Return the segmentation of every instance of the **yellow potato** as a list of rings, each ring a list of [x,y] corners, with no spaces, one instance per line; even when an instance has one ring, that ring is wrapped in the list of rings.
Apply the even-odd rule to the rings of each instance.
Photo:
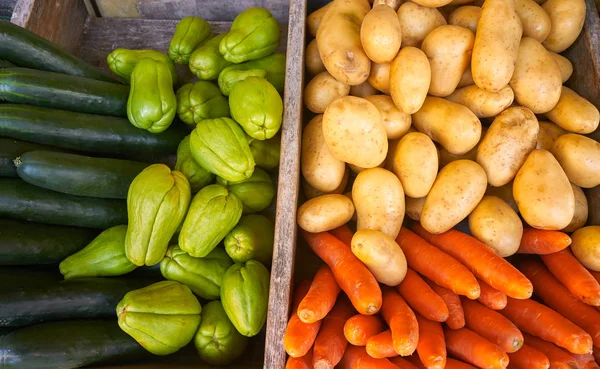
[[[523,37],[530,37],[535,39],[540,42],[543,42],[549,35],[551,28],[551,22],[550,17],[544,9],[533,0],[515,0],[516,10],[519,17],[522,23],[523,29]]]
[[[460,155],[466,153],[474,147],[480,140],[482,128],[481,123],[475,114],[466,107],[438,97],[427,97],[421,109],[412,116],[412,122],[416,129],[430,137],[433,141],[437,142],[441,145],[449,152],[453,154]]]
[[[549,34],[544,42],[544,46],[549,50],[554,52],[559,53],[565,50],[574,43],[583,28],[586,12],[586,7],[585,0],[548,0],[541,7],[549,14],[551,22],[551,29]]]
[[[555,107],[549,112],[545,114],[550,120],[565,130],[582,134],[587,134],[596,130],[600,122],[600,113],[597,108],[586,99],[580,96],[574,91],[563,85],[560,99]]]
[[[418,198],[426,196],[429,192],[434,182],[438,172],[438,156],[436,147],[429,137],[424,134],[419,132],[406,134],[398,143],[395,153],[393,171],[400,180],[406,195],[413,198]]]
[[[450,95],[446,97],[447,100],[466,106],[479,118],[487,118],[496,116],[512,105],[514,98],[514,93],[510,86],[506,86],[498,92],[491,92],[480,88],[475,85],[471,85],[463,88],[458,89]]]
[[[374,0],[373,3],[373,8],[378,5],[386,5],[390,7],[395,11],[397,11],[401,4],[407,1],[408,0]]]
[[[571,250],[576,258],[587,268],[600,273],[600,226],[588,226],[578,230],[571,235],[572,242],[570,246]]]
[[[368,96],[370,96],[378,94],[378,92],[374,87],[370,85],[368,81],[366,81],[359,85],[351,86],[350,91],[350,95],[364,98]]]
[[[512,181],[503,186],[496,187],[489,185],[486,191],[485,195],[493,196],[497,197],[501,199],[505,202],[517,213],[519,213],[519,209],[513,196],[513,181]]]
[[[352,198],[356,207],[357,219],[357,230],[366,228],[380,231],[395,239],[401,227],[405,215],[404,193],[400,180],[390,171],[380,168],[373,168],[362,171],[356,178],[352,188]]]
[[[449,95],[455,90],[470,62],[474,39],[474,34],[469,30],[462,27],[450,25],[445,25],[437,28],[430,33],[425,39],[422,44],[421,49],[427,56],[429,60],[431,69],[431,81],[428,93],[433,96],[444,97]]]
[[[452,1],[451,1],[450,5],[460,5],[469,4],[474,2],[474,0],[454,0]]]
[[[512,107],[498,115],[479,144],[476,161],[484,168],[490,184],[497,187],[505,185],[514,177],[529,155],[536,147],[539,129],[537,118],[529,109],[522,107]]]
[[[341,97],[346,96],[350,93],[350,86],[342,83],[333,78],[327,71],[325,71],[313,77],[306,87],[304,94],[304,102],[306,107],[311,111],[315,113],[323,113],[330,103]]]
[[[474,85],[473,76],[472,77],[471,67],[469,66],[462,75],[458,85],[457,88],[461,88],[469,86]]]
[[[503,257],[507,257],[515,254],[519,247],[523,231],[523,225],[521,220],[515,211],[504,201],[498,197],[492,196],[485,196],[469,216],[469,227],[472,235],[480,241],[484,243],[495,251],[499,255]]]
[[[307,26],[309,34],[313,37],[317,37],[317,31],[322,21],[323,17],[333,2],[330,2],[322,7],[316,10],[307,16]]]
[[[431,80],[431,69],[429,61],[426,54],[418,48],[412,47],[404,47],[398,54],[391,65],[390,74],[390,90],[391,96],[395,104],[399,109],[408,114],[413,114],[421,108],[424,102],[428,92]]]
[[[536,149],[543,149],[551,151],[554,146],[554,142],[561,136],[568,132],[551,122],[545,121],[539,121],[539,131]]]
[[[519,48],[519,52],[513,76],[510,81],[510,86],[513,90],[515,95],[515,101],[519,104],[528,108],[537,114],[541,114],[546,113],[554,108],[560,99],[562,83],[562,76],[558,65],[555,60],[539,41],[529,37],[524,37],[521,41]]]
[[[398,138],[404,136],[411,126],[411,115],[405,113],[401,111],[395,106],[391,97],[387,95],[375,95],[366,97],[367,100],[374,104],[381,114],[383,124],[385,127],[388,140]]]
[[[326,71],[326,69],[321,59],[317,46],[316,39],[313,39],[308,45],[306,49],[306,53],[305,60],[306,68],[309,74],[314,76]]]
[[[493,92],[497,92],[508,85],[513,73],[522,34],[522,27],[521,22],[516,12],[513,0],[486,0],[482,8],[481,16],[478,25],[472,56],[472,62],[471,66],[474,82],[479,87]]]
[[[477,26],[479,19],[481,15],[481,8],[476,6],[461,6],[450,13],[448,23],[452,25],[460,26],[466,28],[470,30],[474,33],[476,33]]]
[[[304,230],[311,233],[315,233],[327,231],[338,227],[347,223],[352,217],[355,210],[352,201],[346,196],[339,194],[326,194],[307,201],[298,209],[297,223]]]
[[[420,221],[421,214],[427,197],[417,198],[413,198],[406,196],[405,199],[405,207],[406,207],[405,211],[407,216],[411,219],[416,221]]]
[[[384,168],[390,171],[393,171],[394,160],[395,158],[395,154],[399,142],[402,137],[399,137],[399,138],[388,140],[388,152],[383,168]],[[418,132],[413,126],[411,126],[405,135],[409,133]]]
[[[342,181],[338,187],[334,190],[330,192],[326,192],[320,191],[316,189],[309,184],[303,176],[301,179],[303,192],[305,196],[309,200],[322,195],[329,194],[342,194],[346,188],[348,183],[350,170],[346,167]]]
[[[444,6],[452,2],[452,0],[411,0],[414,2],[418,4],[426,7],[435,8]]]
[[[362,98],[351,96],[346,96],[333,101],[326,110],[323,119],[323,136],[331,153],[340,160],[364,168],[372,168],[381,164],[387,155],[388,145],[386,132],[378,109],[370,102]]]
[[[393,238],[382,232],[376,230],[366,229],[360,229],[353,235],[351,243],[351,249],[354,255],[366,265],[378,282],[393,287],[401,283],[404,279],[407,272],[407,262],[402,250]]]
[[[574,195],[569,180],[558,162],[550,152],[536,149],[530,153],[527,159],[516,175],[513,185],[513,195],[523,218],[529,225],[535,228],[547,230],[559,230],[568,226],[574,215]]]
[[[555,142],[551,152],[558,161],[571,182],[582,188],[592,188],[600,184],[600,143],[588,137],[577,134],[566,134],[559,137]]]
[[[461,155],[450,154],[447,150],[440,146],[438,150],[440,160],[439,161],[439,167],[442,168],[448,164],[454,161],[459,160],[469,160],[476,161],[476,157],[478,145],[477,145],[466,153]],[[483,137],[483,132],[482,135]]]
[[[548,51],[556,61],[558,63],[560,71],[561,71],[562,81],[563,83],[567,81],[571,76],[573,72],[573,66],[570,60],[567,58],[559,54],[552,52]]]
[[[445,19],[438,9],[422,6],[410,1],[401,5],[397,12],[401,27],[402,39],[402,47],[411,46],[420,47],[422,42],[431,31],[440,26],[447,24]]]
[[[385,63],[390,62],[394,59],[400,48],[402,39],[400,23],[396,12],[390,7],[384,4],[375,6],[365,17],[361,25],[360,36],[362,45],[368,57],[375,63]]]
[[[391,64],[389,63],[380,64],[376,63],[372,63],[370,74],[368,80],[369,84],[376,89],[386,94],[390,95],[390,68]]]
[[[358,174],[367,169],[371,169],[369,168],[365,168],[350,164],[348,166],[353,173]],[[383,168],[385,165],[385,159],[380,165],[376,166],[376,168]]]
[[[427,196],[421,215],[420,223],[428,232],[439,234],[449,230],[468,216],[482,199],[487,187],[487,179],[484,170],[475,162],[468,160],[457,160],[444,167],[438,175],[431,190]]]
[[[370,6],[367,0],[335,0],[323,17],[316,36],[319,51],[322,60],[328,72],[337,80],[347,85],[358,85],[366,81],[369,75],[371,62],[362,48],[360,37],[360,25],[366,15],[370,10]]]
[[[574,232],[579,229],[583,227],[587,222],[589,209],[588,208],[588,202],[586,197],[584,193],[581,188],[571,183],[573,190],[574,195],[575,205],[574,215],[569,225],[562,230],[563,232],[570,233]]]

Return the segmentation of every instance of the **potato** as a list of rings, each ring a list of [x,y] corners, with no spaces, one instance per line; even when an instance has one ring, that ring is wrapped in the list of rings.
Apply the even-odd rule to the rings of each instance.
[[[408,114],[413,114],[419,110],[422,106],[428,93],[431,80],[431,69],[429,61],[426,54],[418,48],[412,47],[404,47],[398,54],[391,65],[390,74],[390,94],[396,106],[402,111]]]
[[[452,0],[411,0],[414,2],[418,4],[426,7],[435,8],[444,6],[452,2]]]
[[[513,185],[513,195],[523,219],[532,227],[547,230],[559,230],[565,228],[570,222],[574,215],[574,195],[569,180],[558,162],[551,153],[545,150],[536,149],[530,153],[527,159],[516,175]]]
[[[305,60],[306,68],[309,74],[314,76],[326,71],[326,69],[321,59],[317,46],[316,39],[313,39],[308,45],[306,49],[306,53]]]
[[[560,72],[561,70],[562,81],[563,83],[567,81],[571,76],[573,72],[573,66],[570,60],[567,58],[559,54],[552,52],[549,51],[550,55],[555,59],[559,66]]]
[[[323,136],[331,153],[340,160],[364,168],[372,168],[381,164],[387,155],[388,145],[386,132],[378,109],[370,102],[362,98],[351,96],[346,96],[333,101],[326,110],[323,119]]]
[[[549,34],[543,44],[550,51],[558,53],[563,51],[573,44],[581,32],[584,24],[586,12],[586,7],[585,0],[548,0],[541,6],[549,15],[551,22],[551,29]]]
[[[463,74],[470,64],[471,56],[474,40],[474,34],[466,28],[450,25],[445,25],[437,28],[430,33],[423,42],[421,49],[427,56],[429,60],[431,69],[431,81],[428,93],[433,96],[444,97],[450,95],[456,88]]]
[[[354,255],[364,263],[379,283],[393,287],[401,283],[404,279],[407,272],[407,262],[402,250],[393,238],[382,232],[376,230],[366,229],[360,229],[353,235],[351,243],[351,249]]]
[[[544,149],[550,151],[552,150],[555,141],[561,136],[568,132],[551,122],[545,121],[539,121],[539,131],[536,149]]]
[[[516,12],[513,0],[486,0],[482,8],[481,16],[479,21],[473,49],[471,66],[474,82],[479,87],[493,92],[497,92],[508,85],[513,73],[522,34],[522,27],[521,22]]]
[[[322,21],[323,17],[333,2],[330,2],[308,15],[306,21],[309,34],[313,37],[317,37],[317,31]]]
[[[507,257],[515,254],[519,247],[523,231],[523,225],[521,220],[515,211],[504,201],[498,197],[492,196],[485,196],[469,216],[469,227],[472,235],[480,241],[484,243],[495,251],[499,255],[503,257]]]
[[[411,126],[411,115],[405,113],[401,111],[395,106],[391,97],[387,95],[375,95],[364,98],[374,104],[381,114],[382,121],[385,128],[388,140],[391,139],[399,138],[405,135],[408,130]]]
[[[360,172],[356,178],[352,188],[352,198],[356,207],[357,217],[357,230],[366,228],[380,231],[395,239],[399,232],[405,215],[404,193],[400,180],[390,171],[380,168],[372,168]]]
[[[430,233],[439,234],[447,231],[459,223],[471,213],[483,197],[487,187],[487,179],[483,168],[471,160],[457,160],[444,167],[438,175],[425,201],[420,220],[422,226]]]
[[[550,120],[565,130],[577,133],[584,134],[591,133],[597,129],[600,122],[600,113],[597,108],[586,99],[580,96],[574,91],[567,87],[563,86],[560,98],[557,105],[549,112],[545,114]]]
[[[438,97],[427,97],[421,109],[412,116],[412,122],[416,129],[430,137],[433,141],[437,142],[452,154],[460,155],[465,153],[472,149],[480,140],[482,128],[481,123],[475,114],[466,107]]]
[[[346,168],[344,175],[340,184],[337,188],[330,192],[325,193],[325,192],[316,189],[309,184],[303,176],[301,179],[303,192],[305,196],[309,200],[322,195],[329,194],[342,194],[345,190],[348,184],[350,169]]]
[[[355,209],[351,200],[346,196],[339,194],[326,194],[307,201],[298,209],[297,223],[304,230],[311,233],[315,233],[327,231],[338,227],[345,224],[351,219]]]
[[[529,155],[536,147],[539,129],[537,118],[529,109],[522,107],[512,107],[498,115],[488,130],[478,147],[476,160],[484,169],[490,184],[497,187],[505,185],[514,177]]]
[[[400,23],[396,12],[390,7],[384,4],[375,6],[365,17],[361,25],[360,34],[361,43],[368,57],[375,63],[384,63],[391,62],[397,54],[400,48],[402,39]]]
[[[461,88],[473,85],[475,84],[473,80],[472,72],[471,71],[471,67],[469,66],[462,75],[458,85],[457,88]]]
[[[438,9],[422,6],[410,1],[401,5],[397,13],[401,25],[402,43],[402,47],[411,46],[420,47],[422,42],[431,31],[440,26],[447,24],[445,19]]]
[[[366,81],[369,75],[371,62],[362,48],[360,37],[360,26],[365,16],[370,10],[370,4],[365,0],[335,0],[323,17],[317,32],[317,44],[321,58],[328,72],[337,80],[347,85],[358,85]]]
[[[359,85],[351,86],[350,91],[350,95],[364,98],[368,96],[370,96],[378,94],[378,92],[374,87],[370,85],[368,81],[366,81]]]
[[[390,94],[390,70],[391,64],[389,63],[380,64],[376,63],[372,63],[369,77],[367,81],[371,86],[385,94]]]
[[[533,0],[515,0],[516,10],[523,27],[523,37],[530,37],[535,39],[541,43],[548,37],[551,29],[551,22],[550,17],[544,9]]]
[[[477,150],[478,144],[472,149],[467,152],[461,155],[450,154],[447,150],[440,146],[438,149],[439,157],[439,167],[442,168],[448,164],[454,161],[459,160],[470,160],[475,161],[476,159]]]
[[[469,4],[474,2],[474,0],[454,0],[452,1],[451,1],[450,5],[460,5]]]
[[[466,28],[470,30],[474,33],[476,33],[477,26],[479,19],[481,15],[481,8],[476,6],[461,6],[450,13],[448,23],[452,25],[460,26]]]
[[[466,106],[479,118],[495,117],[503,111],[512,105],[514,98],[514,93],[510,86],[506,86],[498,92],[491,92],[480,88],[475,85],[465,87],[455,90],[452,94],[446,97],[447,100]]]
[[[571,183],[574,195],[575,206],[574,215],[571,221],[568,226],[561,230],[566,233],[571,233],[583,227],[586,223],[589,215],[588,202],[586,197],[584,193],[581,188]]]
[[[555,60],[539,41],[529,37],[524,37],[521,42],[513,76],[510,81],[510,86],[513,90],[515,95],[515,99],[517,103],[528,108],[537,114],[541,114],[546,113],[554,108],[560,99],[562,82],[562,76],[558,65]]]
[[[358,174],[367,169],[371,169],[369,168],[365,168],[350,164],[348,166],[353,173]],[[376,168],[384,168],[385,165],[385,161],[380,164],[381,165],[376,166]]]
[[[593,271],[600,272],[600,226],[588,226],[578,230],[571,235],[572,242],[570,246],[571,250],[576,258],[587,268]]]
[[[551,152],[559,163],[570,181],[580,187],[585,188],[591,188],[600,184],[600,143],[588,137],[576,134],[566,134],[559,137],[555,142]]]
[[[306,107],[311,111],[315,113],[323,113],[330,103],[341,97],[346,96],[350,93],[350,86],[342,83],[333,78],[327,71],[325,71],[313,77],[306,87],[304,94],[304,102]]]
[[[388,152],[383,168],[384,168],[390,171],[393,171],[393,169],[395,154],[399,142],[402,137],[396,139],[388,140]],[[406,133],[406,134],[416,132],[418,132],[412,125],[407,132]]]
[[[438,172],[438,156],[436,146],[427,135],[419,132],[406,134],[399,142],[396,148],[393,167],[393,171],[400,180],[402,184],[406,196],[417,198],[426,196],[429,192],[434,182]]]
[[[374,0],[373,3],[373,8],[378,5],[386,5],[390,7],[395,11],[397,11],[401,4],[407,0]]]
[[[496,187],[489,185],[486,191],[485,196],[493,196],[497,197],[501,199],[505,202],[517,213],[519,213],[519,209],[513,196],[513,181],[512,181],[503,186]]]
[[[405,199],[405,207],[406,207],[405,211],[407,216],[411,219],[416,221],[420,221],[421,214],[427,197],[417,198],[413,198],[406,196]]]

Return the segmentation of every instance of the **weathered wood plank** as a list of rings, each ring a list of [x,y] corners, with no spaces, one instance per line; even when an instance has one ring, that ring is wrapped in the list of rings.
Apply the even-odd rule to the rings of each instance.
[[[102,17],[130,18],[140,18],[141,15],[137,8],[137,0],[94,0],[99,12]]]

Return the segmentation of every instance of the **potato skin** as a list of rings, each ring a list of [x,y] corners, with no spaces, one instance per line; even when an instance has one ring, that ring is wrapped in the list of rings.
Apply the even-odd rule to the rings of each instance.
[[[566,134],[559,137],[555,142],[551,152],[558,161],[571,182],[582,188],[592,188],[600,184],[600,143],[588,137],[576,134]]]
[[[401,283],[407,272],[407,262],[402,250],[393,238],[382,232],[376,230],[366,229],[360,229],[354,235],[351,242],[351,248],[354,255],[363,262],[372,273],[378,282],[393,287]]]
[[[301,177],[301,184],[304,196],[308,200],[312,199],[319,196],[327,194],[343,194],[346,188],[348,183],[350,170],[346,168],[344,175],[340,184],[337,188],[330,192],[326,193],[316,189],[309,184],[304,177]]]
[[[375,95],[379,92],[367,81],[366,81],[358,85],[352,86],[351,85],[350,91],[350,95],[354,96],[359,97],[365,98],[369,96]]]
[[[550,151],[553,149],[555,141],[561,136],[568,133],[568,132],[557,125],[551,122],[545,121],[539,121],[539,131],[536,149],[544,149]]]
[[[551,28],[551,19],[547,12],[533,0],[515,0],[516,10],[523,27],[523,37],[530,37],[535,39],[540,42],[543,42],[549,35]]]
[[[506,109],[511,106],[514,100],[514,93],[511,87],[507,86],[497,92],[491,92],[480,88],[475,85],[464,87],[456,90],[450,95],[446,97],[447,100],[466,106],[479,118],[487,118],[496,116]]]
[[[574,43],[581,32],[585,21],[586,7],[585,0],[548,0],[541,6],[549,15],[551,22],[551,29],[549,35],[543,43],[548,50],[554,52],[559,53],[565,50]]]
[[[555,60],[558,63],[562,78],[563,83],[567,81],[571,76],[573,72],[573,66],[570,60],[567,58],[559,54],[549,51],[551,55]]]
[[[351,219],[355,209],[350,199],[344,195],[338,194],[327,194],[309,200],[302,205],[298,210],[297,222],[302,229],[308,232],[315,233],[327,231],[338,227],[346,223]]]
[[[385,128],[388,140],[391,139],[395,139],[404,136],[411,126],[411,115],[405,113],[401,111],[395,106],[391,97],[387,95],[374,95],[364,98],[374,104],[381,114],[383,124]]]
[[[360,34],[361,43],[367,56],[375,63],[385,63],[390,62],[394,59],[400,48],[402,39],[400,23],[396,12],[390,7],[384,4],[373,6],[371,11],[366,15],[361,25]]]
[[[397,13],[401,27],[402,37],[402,47],[411,46],[419,48],[422,42],[431,31],[440,26],[447,24],[446,20],[438,9],[422,6],[411,1],[408,1],[400,6]]]
[[[330,7],[333,2],[330,2],[316,10],[307,16],[307,27],[309,34],[313,37],[317,37],[317,31],[322,21],[323,17]]]
[[[369,84],[376,89],[388,95],[390,94],[390,73],[391,63],[377,64],[379,63],[372,63],[371,68],[370,74],[368,80]]]
[[[426,196],[429,192],[436,178],[438,171],[438,154],[435,145],[427,135],[419,132],[406,134],[399,142],[395,152],[393,168],[394,173],[401,181],[406,196],[417,198]]]
[[[396,12],[402,3],[406,1],[407,0],[374,0],[373,3],[373,7],[375,7],[378,5],[386,5],[393,9]]]
[[[475,84],[473,80],[472,71],[471,72],[471,67],[469,66],[462,75],[458,85],[457,88],[461,88],[473,85]]]
[[[403,47],[391,64],[390,75],[390,94],[395,104],[399,109],[408,114],[414,114],[421,108],[427,96],[431,80],[431,67],[427,55],[419,49],[414,47]]]
[[[578,230],[571,235],[572,242],[570,247],[575,257],[587,268],[600,273],[600,250],[597,245],[600,244],[600,226],[588,226]]]
[[[308,45],[306,49],[306,55],[305,60],[306,68],[309,74],[314,76],[326,71],[326,69],[321,59],[317,46],[316,39],[313,39]]]
[[[477,25],[481,14],[481,8],[477,6],[461,6],[453,11],[449,16],[448,24],[459,26],[466,28],[470,30],[475,34],[477,29]]]
[[[501,199],[505,202],[517,213],[519,213],[519,209],[514,198],[513,193],[513,181],[512,181],[503,186],[496,187],[489,185],[486,191],[485,195],[493,196],[497,197]]]
[[[420,5],[432,8],[435,8],[444,6],[452,2],[452,0],[411,0],[414,2]]]
[[[416,221],[420,221],[421,214],[427,197],[417,198],[413,198],[406,196],[405,199],[405,211],[407,216],[411,219]]]
[[[304,97],[305,106],[311,111],[315,113],[323,113],[330,103],[341,97],[346,96],[350,93],[350,86],[342,83],[334,78],[326,71],[314,76],[305,88]]]
[[[597,108],[586,99],[580,96],[574,91],[563,85],[560,98],[556,106],[550,111],[545,116],[562,128],[575,133],[586,134],[591,133],[597,129],[600,122],[600,113]]]
[[[574,195],[575,205],[574,215],[571,221],[568,226],[561,230],[566,233],[571,233],[581,228],[586,224],[588,217],[589,213],[588,202],[584,192],[581,188],[571,183]]]

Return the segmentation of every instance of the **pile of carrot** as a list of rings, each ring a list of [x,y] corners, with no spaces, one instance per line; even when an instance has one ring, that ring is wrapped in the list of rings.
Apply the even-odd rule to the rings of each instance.
[[[407,259],[408,270],[403,281],[395,287],[380,285],[370,271],[352,252],[350,246],[353,232],[347,225],[322,233],[302,232],[303,236],[312,249],[324,262],[312,281],[304,281],[296,286],[292,312],[284,338],[284,346],[288,354],[287,369],[423,369],[506,369],[584,369],[599,368],[597,361],[600,357],[600,273],[591,272],[581,265],[567,247],[570,243],[569,236],[561,232],[526,229],[517,255],[510,262],[476,239],[455,229],[434,236],[418,224],[412,230],[402,227],[396,240]]]

